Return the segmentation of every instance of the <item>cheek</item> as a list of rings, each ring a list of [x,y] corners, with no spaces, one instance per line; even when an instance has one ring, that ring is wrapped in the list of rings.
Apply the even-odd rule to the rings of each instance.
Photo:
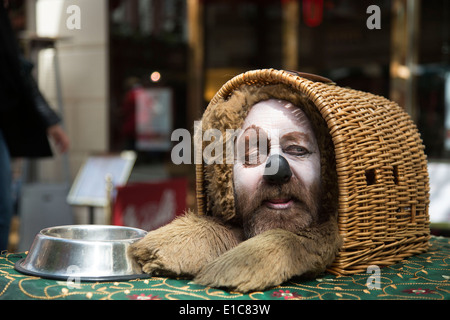
[[[299,160],[295,161],[289,160],[289,163],[293,174],[305,184],[305,186],[310,186],[316,184],[320,182],[321,172],[320,161],[319,157],[314,154],[307,159]]]
[[[233,179],[235,190],[235,192],[254,193],[261,180],[263,173],[264,166],[260,165],[255,167],[247,168],[240,164],[235,164],[233,168]]]

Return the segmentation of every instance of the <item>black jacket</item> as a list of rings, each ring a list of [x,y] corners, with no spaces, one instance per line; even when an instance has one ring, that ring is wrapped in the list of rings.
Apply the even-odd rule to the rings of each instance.
[[[52,152],[48,141],[47,132],[47,128],[52,125],[57,124],[60,120],[59,116],[52,110],[45,99],[40,92],[34,79],[31,74],[32,64],[21,58],[20,52],[6,11],[2,5],[0,5],[0,127],[7,144],[12,157],[44,157],[51,156]]]

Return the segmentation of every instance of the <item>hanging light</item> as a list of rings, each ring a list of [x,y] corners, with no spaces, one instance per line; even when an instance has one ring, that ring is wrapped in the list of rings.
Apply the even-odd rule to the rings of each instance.
[[[150,76],[150,80],[153,82],[157,82],[161,79],[161,75],[160,72],[156,71],[154,71]]]

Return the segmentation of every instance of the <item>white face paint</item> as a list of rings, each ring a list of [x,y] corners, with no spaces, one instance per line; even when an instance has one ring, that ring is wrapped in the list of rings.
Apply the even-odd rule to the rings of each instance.
[[[253,106],[243,124],[241,132],[237,139],[237,145],[243,141],[248,132],[256,132],[252,128],[259,132],[259,137],[263,136],[261,132],[265,133],[269,142],[268,150],[270,155],[259,157],[261,161],[250,164],[243,159],[238,157],[235,162],[233,169],[233,178],[235,191],[239,193],[253,194],[259,184],[263,182],[263,177],[267,158],[274,154],[280,154],[288,161],[292,174],[292,179],[301,180],[306,188],[320,184],[320,152],[310,121],[301,110],[290,103],[282,100],[271,99],[257,103]],[[274,199],[266,204],[271,209],[288,209],[290,204],[282,199]],[[247,149],[247,153],[258,152],[257,147],[252,151]]]

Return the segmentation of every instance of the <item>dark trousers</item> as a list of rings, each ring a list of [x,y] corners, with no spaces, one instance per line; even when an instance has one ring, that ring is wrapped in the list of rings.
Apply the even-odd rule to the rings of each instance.
[[[13,211],[12,184],[12,177],[10,155],[6,143],[0,129],[0,251],[7,250],[10,227]]]

